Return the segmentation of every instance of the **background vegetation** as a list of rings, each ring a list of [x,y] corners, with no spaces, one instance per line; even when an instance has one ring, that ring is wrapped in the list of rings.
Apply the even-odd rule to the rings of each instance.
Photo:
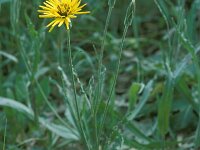
[[[60,150],[75,150],[90,149],[94,150],[143,149],[178,149],[183,150],[200,148],[200,72],[199,57],[200,45],[200,0],[135,0],[136,7],[133,20],[131,14],[134,7],[129,1],[116,0],[115,6],[112,10],[114,0],[83,0],[89,4],[85,9],[90,10],[91,14],[81,16],[73,22],[73,26],[71,30],[71,42],[78,103],[81,119],[76,118],[77,112],[75,108],[69,64],[67,44],[67,33],[64,27],[58,28],[49,33],[45,27],[48,21],[39,19],[37,10],[42,0],[27,1],[23,0],[0,0],[0,149],[6,150],[41,150],[45,149]],[[105,42],[103,65],[99,78],[98,68],[104,30],[109,9],[112,13]],[[107,100],[112,87],[120,50],[123,44],[123,50],[120,68],[114,93],[111,93],[110,102],[107,108]],[[129,20],[131,22],[124,42],[122,36]],[[63,68],[59,67],[59,61],[63,61]]]

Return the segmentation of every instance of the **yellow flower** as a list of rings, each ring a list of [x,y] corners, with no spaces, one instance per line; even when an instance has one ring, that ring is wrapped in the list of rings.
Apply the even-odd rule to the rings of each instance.
[[[69,29],[69,26],[72,18],[76,18],[77,16],[75,15],[83,14],[87,14],[91,12],[87,11],[81,11],[84,6],[86,6],[86,4],[84,4],[80,6],[81,0],[47,0],[43,3],[44,5],[45,6],[40,5],[41,10],[39,10],[37,11],[43,14],[39,15],[40,18],[50,18],[55,19],[46,26],[51,28],[50,29],[49,31],[50,33],[57,24],[59,27],[63,25],[63,22],[66,26],[67,30]]]

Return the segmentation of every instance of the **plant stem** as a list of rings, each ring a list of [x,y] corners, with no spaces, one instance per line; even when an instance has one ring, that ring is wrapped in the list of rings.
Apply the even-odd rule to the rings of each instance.
[[[114,78],[114,80],[112,84],[111,88],[106,104],[103,115],[103,118],[101,123],[100,126],[99,134],[101,134],[102,129],[105,122],[106,116],[108,111],[108,107],[112,96],[115,88],[119,72],[121,61],[122,54],[123,50],[124,42],[128,28],[130,26],[126,25],[124,29],[124,30],[121,43],[120,47],[120,51],[119,53],[117,67],[116,72]]]
[[[114,80],[112,84],[110,92],[107,100],[106,103],[105,109],[104,109],[102,121],[101,120],[99,134],[101,135],[103,133],[101,133],[105,122],[109,106],[111,99],[112,96],[115,88],[119,72],[121,61],[122,54],[123,50],[124,43],[126,36],[129,26],[133,25],[132,24],[133,18],[134,18],[135,10],[135,0],[131,0],[131,1],[127,9],[126,14],[124,21],[124,25],[125,25],[122,38],[120,46],[120,49],[118,59],[116,71],[114,76]],[[98,136],[100,137],[102,136]]]
[[[108,30],[109,23],[111,18],[112,11],[114,7],[114,2],[113,5],[109,6],[109,9],[107,17],[105,26],[103,35],[102,44],[101,42],[100,56],[98,64],[99,64],[98,69],[98,82],[97,95],[96,95],[97,97],[95,101],[96,102],[95,104],[97,103],[96,101],[100,101],[101,100],[101,96],[102,80],[102,70],[103,62],[102,64],[104,54],[105,46],[105,42]]]
[[[77,95],[75,84],[75,79],[74,75],[72,58],[71,46],[70,42],[71,44],[70,35],[70,30],[68,30],[67,33],[67,39],[68,37],[67,44],[68,52],[69,62],[70,72],[72,80],[72,86],[73,92],[75,103],[75,107],[77,115],[77,119],[79,123],[77,124],[79,124],[79,128],[83,139],[88,149],[90,150],[90,147],[85,134],[83,128],[83,124],[82,124],[80,112],[78,104]]]
[[[62,44],[60,44],[58,57],[59,59],[59,64],[62,69],[63,67],[63,51]]]
[[[101,101],[101,97],[102,95],[101,90],[103,85],[102,72],[103,62],[102,64],[103,60],[104,53],[105,47],[105,42],[107,34],[110,21],[113,8],[114,8],[115,2],[113,2],[112,5],[109,5],[108,16],[107,14],[106,22],[103,34],[103,38],[101,43],[100,54],[98,65],[99,65],[98,68],[98,79],[97,92],[96,97],[94,101],[94,115],[93,113],[94,117],[94,121],[93,119],[95,131],[95,139],[96,145],[98,148],[99,143],[99,139],[100,137],[98,135],[97,118],[97,114],[99,107],[99,102]],[[117,0],[113,0],[115,1]]]

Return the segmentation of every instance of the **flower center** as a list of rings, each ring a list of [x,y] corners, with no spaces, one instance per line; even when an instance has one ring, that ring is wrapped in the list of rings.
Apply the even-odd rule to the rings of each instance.
[[[61,16],[62,17],[67,17],[69,14],[70,8],[68,4],[64,3],[61,4],[57,6],[59,16],[60,14]]]

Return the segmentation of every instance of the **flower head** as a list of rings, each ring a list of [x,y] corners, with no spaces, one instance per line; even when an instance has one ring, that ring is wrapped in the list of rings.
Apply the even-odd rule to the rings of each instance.
[[[72,18],[76,18],[77,16],[75,15],[83,14],[87,14],[91,12],[87,11],[81,11],[84,6],[86,6],[86,4],[80,5],[81,1],[82,0],[47,0],[43,3],[44,5],[45,6],[40,5],[41,10],[39,10],[37,11],[43,14],[39,15],[40,18],[50,18],[54,19],[46,26],[51,28],[50,29],[49,31],[50,33],[57,24],[59,28],[61,26],[64,24],[66,25],[66,29],[69,29],[69,26]]]

